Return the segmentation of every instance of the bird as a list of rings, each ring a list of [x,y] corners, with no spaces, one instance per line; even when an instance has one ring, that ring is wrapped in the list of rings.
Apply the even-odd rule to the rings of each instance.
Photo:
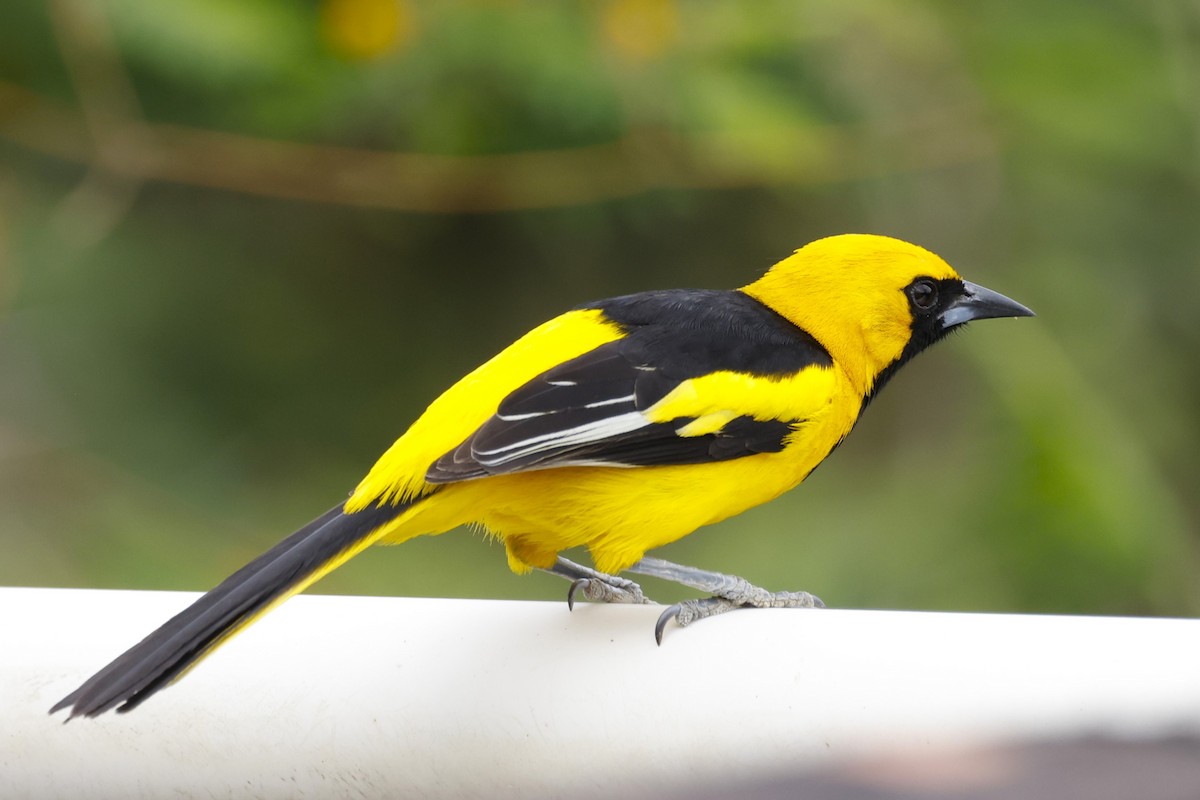
[[[518,574],[541,569],[572,581],[567,600],[649,603],[639,584],[618,574],[626,571],[675,581],[710,595],[669,606],[655,625],[658,642],[671,619],[680,626],[742,606],[820,608],[821,600],[807,592],[769,592],[741,578],[663,561],[645,553],[780,495],[802,482],[852,431],[864,410],[904,363],[974,319],[1034,316],[1015,300],[965,280],[937,254],[903,240],[874,234],[844,234],[818,239],[796,250],[740,290],[655,290],[584,303],[538,326],[447,389],[391,445],[344,500],[246,565],[118,657],[52,707],[50,714],[69,707],[68,719],[132,710],[268,611],[374,544],[394,544],[468,525],[479,526],[504,543],[509,567]],[[577,564],[560,554],[576,546],[588,548],[594,567]]]

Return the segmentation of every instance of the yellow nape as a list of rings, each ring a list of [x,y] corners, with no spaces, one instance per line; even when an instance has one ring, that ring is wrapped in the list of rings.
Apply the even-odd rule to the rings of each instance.
[[[814,241],[772,267],[763,277],[742,289],[818,339],[847,375],[858,391],[868,393],[877,374],[900,355],[910,336],[912,316],[903,290],[919,276],[941,279],[960,277],[943,259],[923,248],[894,238],[868,234],[845,234]]]

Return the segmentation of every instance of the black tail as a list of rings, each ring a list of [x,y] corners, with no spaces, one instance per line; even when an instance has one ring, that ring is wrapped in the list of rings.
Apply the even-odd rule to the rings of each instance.
[[[88,679],[81,686],[54,705],[50,713],[71,707],[69,719],[79,716],[94,717],[120,704],[118,713],[131,710],[210,653],[213,649],[274,605],[300,590],[335,566],[338,559],[408,507],[385,504],[347,515],[339,505],[306,525],[245,566]]]

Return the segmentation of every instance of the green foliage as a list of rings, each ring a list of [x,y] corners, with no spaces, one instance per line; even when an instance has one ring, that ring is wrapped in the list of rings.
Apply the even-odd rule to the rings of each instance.
[[[662,556],[744,575],[771,587],[812,589],[834,605],[1119,613],[1195,614],[1200,475],[1200,263],[1200,15],[1175,4],[902,1],[693,3],[676,0],[528,3],[355,0],[151,3],[144,0],[20,0],[0,8],[0,549],[0,584],[204,588],[345,495],[372,460],[447,384],[534,324],[585,299],[663,286],[739,286],[795,247],[822,235],[859,229],[908,238],[937,251],[969,277],[1033,306],[1038,319],[986,322],[906,367],[828,464],[793,494],[664,549]],[[508,575],[501,550],[479,534],[459,533],[366,554],[321,584],[321,591],[561,598],[561,581]]]

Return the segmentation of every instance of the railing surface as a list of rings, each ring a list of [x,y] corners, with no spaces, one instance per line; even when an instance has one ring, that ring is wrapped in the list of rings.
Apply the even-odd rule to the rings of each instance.
[[[651,634],[660,607],[599,606],[525,602],[314,596],[296,597],[225,646],[193,672],[131,713],[62,723],[65,715],[47,716],[49,706],[196,596],[185,593],[0,588],[0,798],[232,797],[455,797],[648,796],[678,787],[785,773],[882,750],[915,753],[977,742],[1090,734],[1147,735],[1200,731],[1200,621],[1184,620],[854,611],[747,610],[666,632],[661,648]]]

